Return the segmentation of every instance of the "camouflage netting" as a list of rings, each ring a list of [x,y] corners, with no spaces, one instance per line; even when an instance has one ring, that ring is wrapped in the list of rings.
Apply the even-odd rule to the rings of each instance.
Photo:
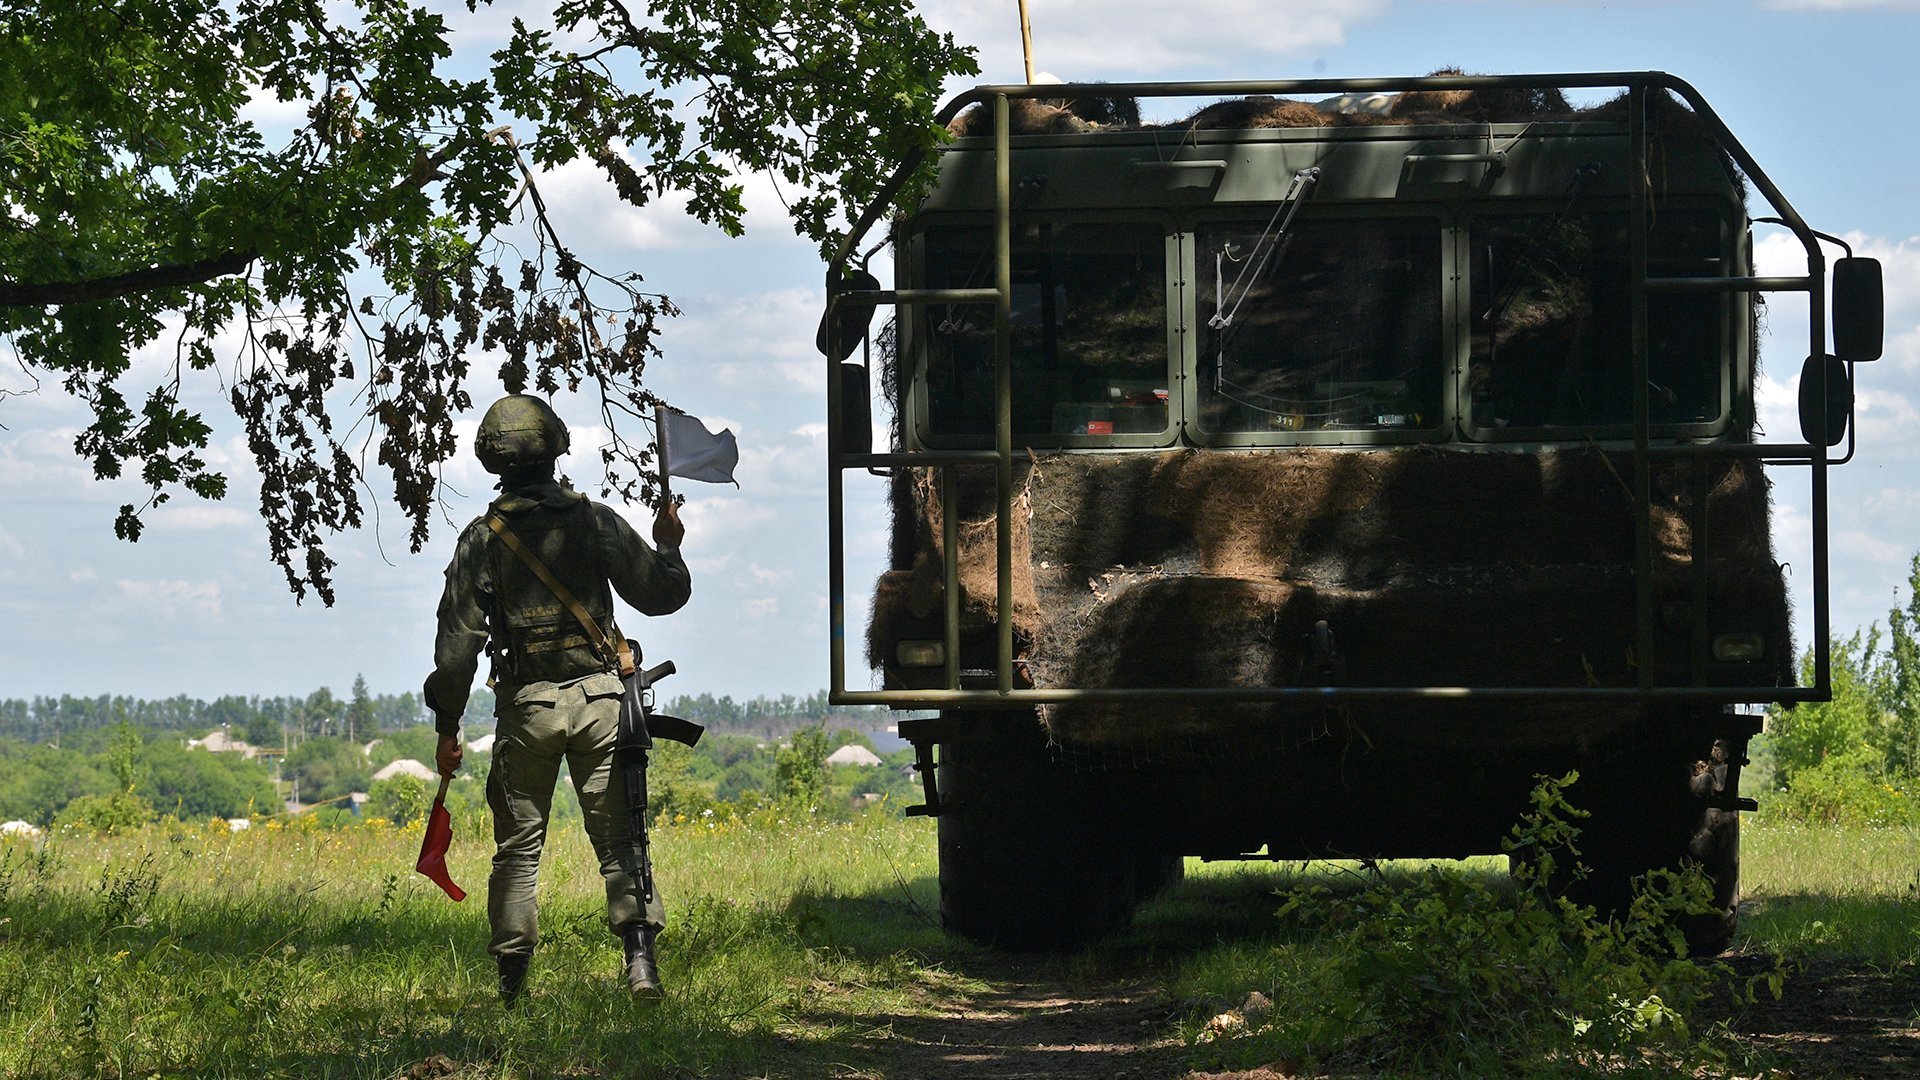
[[[1574,108],[1557,89],[1412,91],[1396,95],[1353,95],[1316,102],[1261,96],[1225,100],[1206,105],[1184,119],[1164,124],[1140,123],[1137,103],[1127,98],[1089,98],[1070,100],[1010,99],[1010,126],[1014,134],[1068,134],[1121,131],[1191,132],[1217,130],[1251,130],[1281,128],[1489,124],[1493,123],[1598,121],[1624,123],[1627,118],[1627,94],[1588,108]],[[1714,139],[1705,122],[1687,106],[1663,90],[1649,95],[1647,119],[1652,138],[1653,175],[1660,176],[1659,160],[1665,138]],[[993,133],[993,109],[980,103],[959,114],[947,127],[955,137],[988,136]],[[1718,152],[1731,183],[1745,196],[1746,178],[1723,151]],[[1457,69],[1441,69],[1432,75],[1453,76],[1465,74]]]
[[[1626,94],[1591,108],[1574,108],[1556,88],[1532,89],[1426,90],[1390,95],[1352,95],[1315,102],[1265,96],[1214,101],[1181,120],[1159,124],[1140,122],[1137,104],[1128,98],[1009,99],[1011,128],[1014,134],[1073,134],[1103,131],[1175,131],[1404,125],[1509,123],[1539,120],[1625,120]],[[1691,111],[1663,91],[1650,97],[1650,123],[1655,129],[1678,133],[1695,133],[1705,130]],[[947,127],[955,137],[985,136],[993,134],[993,107],[979,103],[957,116]],[[1465,74],[1455,68],[1432,72],[1436,77]]]
[[[1029,676],[1040,687],[1405,685],[1634,686],[1633,508],[1628,454],[1586,450],[1503,453],[1421,449],[1047,455],[1025,461],[1018,472],[1014,550],[1016,627]],[[1653,474],[1655,589],[1671,642],[1655,662],[1663,683],[1683,680],[1690,612],[1701,609],[1712,628],[1764,632],[1775,653],[1759,680],[1789,679],[1785,594],[1768,533],[1768,482],[1755,462],[1658,464]],[[1089,748],[1187,742],[1229,731],[1267,730],[1282,738],[1303,738],[1327,724],[1322,707],[1158,703],[1048,709],[1048,727],[1063,746]],[[870,660],[912,620],[937,619],[942,605],[939,494],[931,474],[921,474],[911,493],[920,555],[909,570],[884,576],[876,596]],[[960,487],[963,626],[990,627],[996,598],[991,472],[969,469]],[[1610,710],[1557,707],[1505,712],[1540,738],[1553,738]],[[1325,674],[1313,661],[1310,636],[1321,619],[1333,630],[1338,654]],[[1431,707],[1367,707],[1367,723],[1382,726],[1433,714]]]
[[[1380,449],[1041,454],[1016,463],[1013,618],[1021,672],[1036,687],[1301,686],[1629,687],[1637,684],[1631,456],[1594,449],[1522,452],[1405,447]],[[1786,592],[1769,540],[1768,483],[1757,462],[1657,462],[1652,497],[1657,685],[1685,684],[1690,656],[1711,632],[1750,631],[1766,635],[1768,659],[1726,681],[1791,682]],[[1158,704],[1044,709],[1052,738],[1067,750],[1145,756],[1206,746],[1290,746],[1331,734],[1462,743],[1472,734],[1511,743],[1595,736],[1638,715],[1622,706],[1565,704],[1367,705],[1337,712],[1319,704]],[[1174,124],[1142,125],[1130,100],[1010,101],[1013,128],[1021,134],[1624,119],[1625,98],[1577,111],[1555,91],[1419,91],[1348,112],[1345,105],[1258,97],[1217,102]],[[894,568],[877,585],[868,659],[877,669],[894,640],[937,634],[943,605],[940,494],[933,470],[897,471],[894,486]],[[963,638],[991,630],[997,610],[992,469],[958,469]],[[1513,307],[1502,325],[1502,348],[1516,356],[1535,337],[1551,352],[1593,300],[1548,292]],[[1662,92],[1650,98],[1650,126],[1657,136],[1704,136],[1701,119]],[[991,134],[992,109],[976,106],[951,125],[960,137]],[[1311,641],[1321,620],[1333,631],[1334,655],[1317,663]]]

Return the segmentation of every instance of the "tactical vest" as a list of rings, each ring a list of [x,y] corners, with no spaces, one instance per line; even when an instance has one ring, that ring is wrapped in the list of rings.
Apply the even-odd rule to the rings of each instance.
[[[489,619],[497,675],[521,684],[539,681],[563,682],[610,669],[610,662],[597,651],[577,619],[555,595],[497,536],[489,544],[495,588]],[[576,598],[610,639],[617,638],[610,591],[589,500],[582,499],[558,510],[541,502],[526,511],[499,514],[510,530]]]

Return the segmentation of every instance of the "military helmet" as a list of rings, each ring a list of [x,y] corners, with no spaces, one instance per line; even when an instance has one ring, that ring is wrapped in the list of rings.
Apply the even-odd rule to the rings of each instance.
[[[490,473],[499,474],[512,467],[535,465],[553,461],[569,450],[569,435],[566,426],[545,400],[532,395],[516,394],[502,398],[490,406],[480,424],[475,438],[475,452],[483,467]]]

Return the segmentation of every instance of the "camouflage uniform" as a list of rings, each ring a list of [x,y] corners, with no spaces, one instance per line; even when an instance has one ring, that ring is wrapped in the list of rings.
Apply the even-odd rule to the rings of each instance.
[[[483,514],[463,531],[447,574],[439,607],[434,669],[423,691],[442,735],[457,733],[483,647],[492,655],[498,725],[487,789],[497,847],[489,883],[488,911],[493,933],[488,952],[500,958],[529,956],[537,941],[536,888],[539,861],[560,761],[566,759],[605,882],[609,927],[618,937],[632,927],[660,928],[663,920],[657,889],[651,904],[641,904],[639,839],[632,835],[623,780],[613,761],[622,683],[565,606],[491,530]],[[651,549],[618,513],[549,478],[512,487],[491,505],[512,531],[578,599],[612,640],[621,636],[613,621],[611,591],[648,616],[679,610],[690,595],[690,574],[677,549]]]

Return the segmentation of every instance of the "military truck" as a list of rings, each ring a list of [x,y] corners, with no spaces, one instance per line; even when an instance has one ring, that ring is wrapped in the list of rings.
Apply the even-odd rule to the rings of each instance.
[[[1827,271],[1829,236],[1806,225],[1696,90],[1675,76],[1651,72],[1236,83],[987,86],[960,96],[940,115],[957,137],[938,152],[936,183],[874,243],[882,207],[860,220],[832,268],[819,344],[829,359],[832,701],[939,712],[904,722],[938,826],[942,917],[955,932],[1011,948],[1067,946],[1124,923],[1140,900],[1178,878],[1183,858],[1455,857],[1499,852],[1538,777],[1578,770],[1585,900],[1617,906],[1643,871],[1698,864],[1714,883],[1716,912],[1686,927],[1697,950],[1722,948],[1734,928],[1741,769],[1763,705],[1828,699],[1827,471],[1851,457],[1853,366],[1881,353],[1880,267],[1848,252]],[[847,679],[844,473],[855,469],[889,476],[892,561],[874,587],[867,656],[883,688],[855,690]],[[1807,305],[1799,440],[1766,437],[1756,422],[1757,316],[1766,301]],[[1769,503],[1775,482],[1807,485],[1813,685],[1796,685],[1795,644]],[[1752,235],[1760,221],[1786,229],[1806,251],[1805,275],[1756,276]],[[1139,123],[1136,102],[1186,97],[1213,101],[1178,123]],[[891,446],[874,448],[868,400],[877,385],[890,409]],[[862,259],[889,241],[897,287],[882,288]]]

